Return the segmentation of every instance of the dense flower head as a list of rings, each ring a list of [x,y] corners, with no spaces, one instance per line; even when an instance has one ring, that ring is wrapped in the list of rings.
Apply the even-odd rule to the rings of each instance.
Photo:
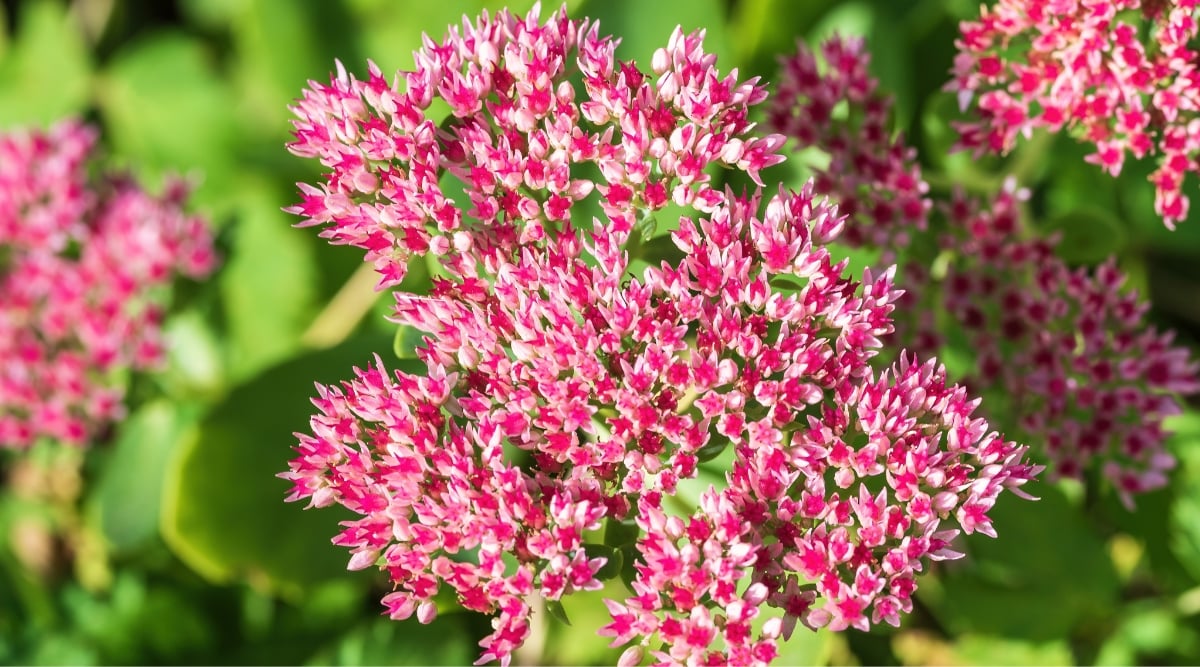
[[[1124,289],[1125,277],[1112,260],[1094,268],[1072,268],[1055,255],[1056,239],[1035,238],[1023,225],[1019,203],[1029,195],[1011,180],[990,198],[969,197],[960,192],[939,203],[927,232],[914,225],[913,239],[925,238],[900,251],[903,295],[897,302],[893,343],[925,356],[937,355],[947,344],[947,330],[973,360],[963,379],[967,385],[985,397],[983,412],[1023,441],[1044,444],[1040,450],[1060,476],[1078,477],[1094,466],[1109,478],[1126,504],[1137,493],[1161,487],[1174,460],[1164,449],[1163,419],[1179,411],[1177,395],[1198,392],[1198,366],[1183,347],[1173,344],[1173,334],[1159,332],[1146,323],[1148,307],[1133,290]],[[846,139],[874,146],[873,138],[846,132],[846,121],[804,111],[809,99],[823,99],[823,107],[848,102],[853,117],[857,107],[888,108],[891,103],[862,94],[875,89],[861,44],[834,38],[821,49],[832,64],[822,73],[812,67],[813,55],[802,46],[799,55],[783,59],[784,76],[806,81],[796,103],[780,95],[772,103],[784,112],[772,116],[771,128],[786,131],[802,143],[839,155],[847,153]],[[885,192],[895,187],[890,171],[880,171],[877,183],[860,186],[853,166],[841,165],[842,172],[831,167],[822,174],[831,191],[841,193],[852,187]],[[846,224],[876,230],[882,223],[874,209],[866,208]],[[873,246],[881,236],[844,235],[857,245]],[[947,268],[936,280],[930,269],[939,255]],[[947,312],[949,326],[935,327],[933,313]],[[893,151],[910,154],[899,138]],[[914,191],[907,183],[901,193]],[[914,189],[925,194],[924,183]]]
[[[1134,494],[1164,487],[1175,459],[1164,449],[1163,419],[1180,411],[1177,395],[1200,392],[1200,366],[1183,346],[1173,345],[1173,332],[1160,332],[1145,322],[1149,307],[1134,290],[1124,289],[1126,278],[1111,259],[1096,267],[1070,268],[1054,255],[1054,242],[1013,238],[1018,220],[1017,203],[1024,193],[1010,184],[985,206],[959,194],[945,209],[950,225],[966,233],[952,242],[958,256],[941,287],[941,304],[961,326],[978,358],[968,384],[986,394],[990,404],[1005,406],[1023,438],[1044,441],[1044,451],[1059,476],[1080,477],[1091,466],[1099,467],[1127,505]]]
[[[925,561],[954,555],[947,543],[959,531],[994,534],[986,515],[999,492],[1018,487],[1039,471],[1024,460],[1025,449],[990,432],[961,388],[947,386],[940,368],[907,358],[882,375],[871,369],[898,295],[889,269],[851,280],[825,244],[842,230],[846,218],[810,185],[767,198],[713,188],[705,168],[713,163],[742,171],[757,181],[758,171],[780,161],[781,136],[754,134],[747,110],[767,97],[754,83],[719,76],[698,35],[676,32],[652,60],[653,76],[614,58],[615,41],[560,12],[539,25],[536,8],[525,20],[504,12],[452,30],[441,44],[427,40],[403,93],[388,85],[374,66],[366,83],[340,73],[328,87],[316,83],[297,106],[295,153],[318,158],[332,170],[320,187],[301,185],[305,201],[292,209],[332,241],[362,247],[387,286],[399,284],[409,257],[432,252],[447,270],[424,295],[397,290],[393,321],[426,334],[416,353],[426,374],[388,376],[379,360],[340,387],[318,387],[317,411],[284,478],[294,482],[290,499],[341,505],[359,514],[334,541],[352,550],[351,568],[377,566],[388,573],[395,590],[383,599],[391,617],[432,620],[440,591],[494,618],[479,661],[507,661],[529,633],[530,595],[554,601],[575,591],[597,589],[618,552],[634,560],[633,597],[608,601],[614,646],[632,643],[622,661],[635,662],[648,650],[663,664],[768,664],[797,622],[837,629],[900,621]],[[733,463],[724,485],[709,487],[692,517],[670,516],[663,501],[722,454]],[[613,525],[637,526],[640,538],[619,544],[596,543]],[[436,97],[451,109],[438,127],[425,115]],[[783,609],[757,631],[755,622],[764,606]],[[652,238],[655,217],[663,218],[671,237]],[[640,261],[649,242],[666,261]],[[451,198],[442,173],[465,193]],[[599,207],[577,206],[595,191]]]
[[[600,36],[598,23],[568,19],[565,8],[540,24],[537,7],[524,19],[505,10],[453,28],[440,44],[428,38],[415,56],[415,70],[398,74],[393,85],[373,63],[366,80],[357,80],[340,67],[328,86],[313,82],[296,106],[294,154],[318,159],[330,169],[321,185],[301,184],[302,202],[288,210],[304,217],[303,225],[322,225],[321,235],[334,243],[363,248],[381,276],[380,287],[399,284],[411,256],[433,253],[454,276],[475,276],[478,262],[492,273],[526,247],[552,244],[572,226],[587,228],[594,223],[575,210],[590,195],[599,199],[608,231],[622,244],[639,221],[672,203],[712,212],[723,196],[710,186],[706,166],[720,164],[743,170],[757,181],[759,171],[784,159],[776,153],[782,137],[755,134],[747,112],[767,96],[756,80],[738,81],[736,70],[721,78],[715,68],[715,56],[703,52],[703,32],[687,35],[676,29],[667,46],[654,53],[651,74],[615,57],[616,40]],[[433,101],[449,107],[449,116],[439,125]]]
[[[0,446],[22,448],[42,437],[82,445],[101,427],[122,415],[126,372],[154,367],[163,355],[160,327],[167,287],[177,273],[197,278],[208,274],[215,260],[206,223],[181,211],[186,189],[174,183],[162,197],[151,196],[126,177],[108,174],[93,179],[88,175],[96,137],[90,127],[68,120],[46,131],[15,131],[0,136],[0,360]]]
[[[979,20],[963,21],[950,90],[956,91],[964,108],[973,101],[981,119],[960,124],[961,144],[966,148],[1004,152],[1012,149],[1018,137],[1040,128],[1056,132],[1065,129],[1097,149],[1086,159],[1116,177],[1129,154],[1137,158],[1156,154],[1159,167],[1149,176],[1156,189],[1155,209],[1169,227],[1187,216],[1189,199],[1181,192],[1186,175],[1200,168],[1200,73],[1193,41],[1197,37],[1196,0],[999,0],[993,7],[983,6]]]
[[[736,455],[724,489],[709,488],[692,517],[668,516],[657,493],[641,497],[637,524],[647,533],[637,546],[642,555],[632,587],[635,595],[622,603],[609,602],[614,621],[602,630],[620,644],[639,636],[645,644],[655,632],[667,650],[653,653],[665,664],[763,664],[774,658],[776,637],[788,638],[798,622],[810,627],[865,630],[881,622],[898,625],[902,614],[911,611],[917,573],[930,561],[961,557],[949,544],[960,532],[996,535],[987,514],[1003,489],[1017,490],[1040,470],[1024,461],[1025,449],[989,431],[986,421],[971,416],[976,404],[961,387],[948,386],[943,369],[931,362],[918,365],[906,356],[887,372],[844,383],[799,424],[748,422],[744,431],[730,435]],[[763,606],[780,608],[784,616],[766,620],[758,637],[750,629]]]
[[[679,665],[699,658],[760,664],[771,661],[783,620],[754,637],[749,626],[763,604],[779,606],[811,626],[864,627],[868,621],[837,606],[849,597],[896,623],[912,589],[910,577],[927,557],[942,556],[953,532],[933,531],[944,518],[990,534],[986,513],[1000,489],[1018,486],[1037,472],[1022,460],[1024,449],[988,433],[961,389],[947,389],[933,366],[900,366],[894,375],[874,376],[868,362],[891,329],[889,314],[896,296],[889,273],[850,281],[819,240],[834,235],[843,220],[808,188],[767,201],[730,195],[708,218],[682,218],[672,239],[685,258],[630,277],[627,259],[597,243],[524,250],[517,261],[502,265],[491,283],[475,279],[438,281],[429,296],[398,293],[396,320],[429,333],[419,351],[429,377],[383,381],[377,368],[341,389],[322,388],[312,435],[301,435],[300,456],[284,476],[295,483],[292,497],[323,505],[338,502],[362,514],[336,541],[354,550],[353,567],[379,563],[398,589],[385,600],[394,617],[432,618],[432,596],[448,584],[466,607],[497,614],[481,660],[505,659],[528,633],[528,592],[553,600],[574,591],[598,587],[603,558],[589,558],[587,535],[603,521],[634,521],[646,535],[636,543],[638,577],[631,600],[610,603],[615,643],[661,641],[670,647],[656,657]],[[845,561],[838,545],[817,582],[812,570],[770,564],[811,544],[850,544],[851,515],[862,502],[860,477],[894,485],[895,491],[871,497],[890,518],[887,537],[858,549],[854,570],[873,567],[890,592],[842,590]],[[701,465],[729,448],[736,462],[725,490],[710,489],[688,535],[728,527],[667,570],[678,519],[665,518],[661,502]],[[875,548],[892,543],[907,550],[884,571]],[[483,558],[494,550],[515,557],[511,567]],[[752,594],[735,595],[738,579],[757,579]],[[477,546],[479,564],[453,557]],[[933,509],[921,504],[930,491],[941,496]],[[828,613],[813,603],[831,599]]]
[[[795,141],[797,150],[816,146],[829,155],[828,165],[815,169],[817,190],[837,200],[840,211],[852,220],[838,240],[857,246],[866,244],[887,249],[904,248],[913,234],[925,230],[931,205],[914,149],[906,144],[902,135],[894,136],[890,128],[892,99],[878,92],[876,80],[868,73],[869,58],[862,39],[834,37],[820,44],[822,66],[816,54],[800,42],[796,54],[781,57],[779,80],[769,104],[767,126]]]

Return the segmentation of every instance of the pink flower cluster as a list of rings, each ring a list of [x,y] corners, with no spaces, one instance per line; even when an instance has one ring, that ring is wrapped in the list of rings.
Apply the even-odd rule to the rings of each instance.
[[[894,136],[890,126],[891,99],[877,92],[877,82],[868,72],[869,59],[863,48],[862,39],[829,39],[820,45],[823,68],[815,53],[800,44],[796,54],[780,60],[781,72],[767,111],[769,128],[795,140],[800,147],[817,146],[829,155],[829,165],[816,169],[816,191],[835,198],[842,213],[854,219],[857,224],[848,225],[839,240],[855,246],[868,245],[891,250],[906,247],[912,234],[926,230],[930,203],[927,197],[928,187],[921,174],[915,150],[906,144],[902,135]],[[846,120],[834,121],[834,110],[841,103],[848,112]]]
[[[950,90],[957,91],[964,110],[977,96],[976,108],[982,119],[959,124],[962,146],[980,151],[1006,152],[1014,146],[1017,137],[1041,128],[1056,132],[1066,128],[1097,149],[1087,159],[1116,177],[1129,153],[1139,159],[1149,154],[1158,155],[1158,168],[1149,176],[1156,188],[1155,208],[1169,227],[1187,217],[1189,200],[1181,191],[1187,173],[1200,171],[1200,72],[1197,68],[1198,54],[1192,43],[1198,35],[1196,0],[1000,0],[992,7],[983,6],[979,20],[963,22]]]
[[[318,159],[331,170],[320,187],[301,183],[302,202],[288,210],[306,218],[302,225],[323,225],[322,238],[364,249],[382,277],[380,288],[400,283],[410,256],[433,253],[455,277],[474,277],[478,259],[492,274],[521,247],[549,245],[573,224],[587,228],[592,221],[572,219],[574,205],[596,191],[617,243],[623,243],[640,219],[672,203],[712,212],[723,197],[709,185],[708,167],[715,164],[742,169],[758,181],[759,171],[784,160],[776,151],[783,137],[753,134],[747,110],[767,97],[755,80],[738,82],[736,70],[720,79],[715,72],[715,56],[702,52],[702,34],[685,35],[678,30],[654,56],[652,75],[614,57],[617,42],[598,33],[599,24],[573,21],[562,11],[541,26],[535,14],[523,19],[504,13],[472,24],[467,20],[440,45],[429,40],[415,55],[417,68],[390,84],[372,62],[367,81],[358,81],[341,68],[328,86],[313,82],[296,107],[294,154]],[[441,124],[426,114],[435,98],[449,105],[451,115]],[[570,81],[573,75],[583,80],[580,90]]]
[[[896,339],[922,356],[937,354],[946,342],[943,328],[935,327],[933,313],[946,312],[965,338],[964,350],[974,356],[974,370],[965,378],[968,386],[986,396],[985,412],[1025,441],[1046,443],[1041,451],[1061,476],[1078,477],[1090,466],[1099,466],[1128,505],[1133,494],[1164,486],[1173,459],[1164,449],[1163,419],[1180,411],[1176,395],[1200,391],[1200,367],[1183,347],[1172,345],[1173,334],[1159,332],[1145,323],[1148,307],[1134,291],[1122,289],[1125,278],[1111,260],[1094,269],[1072,269],[1054,255],[1055,240],[1030,239],[1020,220],[1018,204],[1026,194],[1010,182],[986,203],[958,194],[938,206],[942,219],[927,232],[914,228],[914,238],[928,238],[902,251],[905,294],[897,304]],[[777,96],[770,125],[793,135],[802,147],[816,146],[836,155],[846,154],[845,139],[855,136],[826,115],[811,113],[811,99],[825,99],[824,105],[836,104],[842,94],[855,114],[858,107],[889,109],[890,101],[858,91],[873,91],[876,85],[865,72],[867,58],[861,40],[833,40],[823,46],[829,64],[822,74],[814,74],[813,55],[805,50],[784,60],[782,89],[802,91],[793,102]],[[834,196],[894,188],[896,173],[915,173],[916,167],[896,162],[875,185],[862,186],[863,175],[846,163],[833,160],[846,171],[830,168],[821,173],[825,190]],[[861,209],[848,225],[878,230],[892,221],[876,217],[878,208]],[[938,253],[950,259],[946,275],[937,281],[928,271]],[[897,197],[928,191],[924,183],[914,188],[906,183]],[[871,152],[877,145],[868,133],[861,140]],[[900,143],[892,151],[912,156]]]
[[[845,219],[809,188],[762,200],[712,189],[705,166],[716,163],[751,174],[780,161],[781,136],[752,134],[748,110],[767,96],[756,84],[718,75],[698,36],[676,32],[652,60],[653,77],[614,57],[614,42],[561,11],[540,24],[536,10],[524,19],[502,11],[425,45],[403,93],[386,85],[375,68],[365,84],[340,73],[330,86],[315,84],[298,106],[296,153],[320,158],[331,170],[321,187],[302,185],[305,201],[294,209],[333,242],[361,246],[388,286],[401,279],[408,258],[433,252],[451,275],[435,281],[430,294],[396,293],[395,321],[428,334],[418,352],[425,375],[387,374],[379,361],[339,387],[318,387],[317,412],[285,477],[295,484],[289,499],[347,507],[362,517],[345,523],[335,542],[352,549],[351,567],[385,569],[396,589],[383,600],[392,618],[433,619],[437,595],[448,588],[465,608],[496,615],[479,661],[507,661],[529,634],[530,595],[550,600],[601,586],[601,570],[618,550],[636,555],[631,598],[608,601],[613,622],[602,629],[636,661],[646,647],[661,664],[766,664],[797,622],[840,629],[900,620],[927,560],[956,556],[947,544],[960,530],[994,535],[986,514],[1000,492],[1020,486],[1040,470],[1024,461],[1025,449],[990,432],[963,388],[947,386],[941,368],[905,359],[881,375],[870,368],[897,296],[890,271],[852,281],[823,243],[838,234]],[[670,201],[691,211],[668,223],[681,260],[633,273],[629,247],[639,225]],[[676,516],[665,502],[700,466],[724,453],[733,464],[690,516]],[[632,544],[601,544],[601,527],[633,522],[642,535]],[[422,115],[435,93],[450,105],[453,117],[439,127]],[[586,220],[571,208],[595,191],[604,217]]]
[[[96,136],[89,127],[67,120],[46,131],[18,131],[0,135],[0,360],[0,447],[23,448],[42,437],[82,446],[103,426],[121,417],[128,371],[154,367],[162,357],[160,326],[170,282],[178,272],[193,278],[205,277],[215,265],[211,237],[203,221],[181,212],[185,189],[175,184],[161,197],[150,196],[127,178],[108,174],[93,179],[89,175]]]
[[[1123,501],[1132,508],[1132,495],[1165,486],[1175,459],[1164,449],[1163,419],[1180,411],[1176,395],[1200,392],[1200,366],[1184,347],[1173,345],[1173,332],[1160,333],[1145,323],[1148,307],[1134,290],[1122,289],[1126,278],[1111,259],[1098,267],[1071,269],[1054,256],[1053,242],[1014,238],[1018,225],[1017,201],[1024,194],[1010,184],[985,208],[959,195],[946,209],[950,226],[963,232],[955,249],[958,255],[942,286],[941,304],[961,326],[977,355],[975,373],[968,383],[977,389],[1000,388],[995,397],[987,393],[989,405],[1004,406],[1022,438],[1046,443],[1043,450],[1059,476],[1079,477],[1094,464],[1111,480]]]

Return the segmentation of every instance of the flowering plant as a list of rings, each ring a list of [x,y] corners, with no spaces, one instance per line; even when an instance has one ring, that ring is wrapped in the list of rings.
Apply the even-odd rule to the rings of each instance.
[[[961,556],[948,546],[958,530],[996,535],[987,514],[1001,490],[1017,488],[1037,474],[1022,448],[989,430],[962,388],[947,385],[942,368],[904,356],[880,374],[868,365],[891,326],[892,271],[852,281],[823,245],[839,233],[844,219],[808,187],[767,201],[711,188],[705,166],[714,163],[743,170],[761,186],[760,171],[780,161],[780,135],[751,135],[750,107],[766,98],[755,82],[719,76],[698,35],[676,34],[653,58],[653,77],[613,58],[614,43],[560,10],[542,25],[535,11],[524,18],[500,11],[424,47],[403,91],[389,87],[376,66],[362,82],[340,70],[329,86],[314,84],[297,108],[295,153],[319,158],[331,170],[322,186],[301,185],[305,201],[294,209],[332,241],[363,247],[385,286],[400,283],[410,256],[427,252],[439,257],[447,273],[427,296],[398,291],[394,321],[429,334],[419,351],[427,376],[387,375],[380,361],[341,388],[320,388],[319,410],[286,477],[296,483],[291,497],[319,506],[339,503],[362,515],[335,540],[356,552],[350,567],[380,566],[398,589],[383,600],[393,618],[434,619],[436,593],[447,584],[466,608],[498,614],[480,660],[507,660],[529,633],[530,594],[554,601],[573,591],[595,589],[617,552],[585,540],[605,522],[635,522],[633,598],[609,602],[613,643],[663,644],[658,661],[769,662],[796,623],[835,629],[899,622],[926,561]],[[667,221],[678,258],[631,277],[629,245],[668,202],[696,211]],[[724,486],[709,487],[691,516],[667,513],[663,499],[728,447],[732,455]],[[435,182],[440,168],[460,179],[470,210],[463,213]],[[452,119],[441,129],[422,117],[435,93],[449,103]],[[595,191],[604,217],[572,218],[573,205]],[[783,609],[783,619],[751,629],[763,603]],[[571,178],[589,163],[597,166],[595,180]],[[584,79],[581,92],[568,79],[573,61]]]
[[[578,664],[1188,664],[1200,657],[1200,469],[1195,261],[1200,255],[1193,197],[1196,5],[1184,0],[993,0],[978,8],[957,2],[608,0],[482,11],[478,3],[168,3],[150,13],[120,12],[121,4],[24,1],[0,7],[0,566],[0,663]]]

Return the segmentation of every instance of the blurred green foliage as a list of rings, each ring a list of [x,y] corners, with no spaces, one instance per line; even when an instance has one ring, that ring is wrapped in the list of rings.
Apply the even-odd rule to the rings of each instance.
[[[499,2],[359,0],[296,2],[288,0],[30,0],[0,6],[0,130],[78,114],[100,125],[108,157],[152,185],[168,173],[186,174],[196,186],[192,203],[219,231],[225,265],[211,284],[187,286],[166,329],[173,346],[168,370],[135,386],[133,410],[107,443],[83,454],[42,447],[21,457],[0,454],[0,663],[463,664],[473,661],[488,619],[445,608],[432,628],[378,617],[386,583],[377,573],[344,571],[348,554],[330,544],[338,519],[335,512],[308,513],[282,502],[288,485],[276,479],[311,411],[312,381],[334,383],[378,353],[399,367],[421,341],[382,320],[389,299],[355,276],[359,251],[329,247],[279,209],[297,200],[294,182],[316,180],[315,165],[287,154],[289,106],[310,79],[325,80],[336,58],[360,73],[369,57],[387,71],[408,67],[421,37]],[[1200,661],[1200,412],[1179,417],[1171,449],[1182,460],[1170,488],[1142,497],[1134,514],[1107,496],[1086,496],[1077,487],[1040,485],[1038,503],[1002,502],[994,516],[1002,539],[967,538],[970,560],[934,569],[923,580],[916,611],[899,630],[882,629],[870,635],[798,632],[782,649],[781,664],[1074,664],[1193,663]],[[977,0],[582,0],[567,3],[574,16],[590,15],[623,40],[618,55],[645,64],[677,24],[704,29],[721,67],[772,80],[776,55],[833,32],[865,34],[882,87],[896,96],[899,127],[918,145],[934,186],[958,181],[974,189],[994,188],[1012,171],[1035,190],[1030,213],[1062,237],[1065,260],[1090,264],[1112,253],[1154,299],[1157,317],[1193,341],[1200,324],[1200,207],[1172,234],[1154,214],[1147,167],[1132,164],[1119,182],[1082,163],[1083,150],[1066,137],[1035,139],[1004,160],[948,155],[952,101],[940,91],[953,56],[957,21],[977,11]],[[619,577],[605,591],[567,599],[561,611],[573,624],[539,613],[540,659],[551,664],[611,663],[619,653],[592,631],[606,621],[601,598],[621,595]],[[785,164],[772,177],[798,186],[806,172]],[[409,281],[428,280],[428,271],[413,268]]]

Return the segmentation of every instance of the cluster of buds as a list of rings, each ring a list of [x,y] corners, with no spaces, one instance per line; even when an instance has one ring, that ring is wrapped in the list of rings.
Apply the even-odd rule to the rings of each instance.
[[[1200,170],[1200,70],[1196,69],[1199,55],[1192,43],[1198,35],[1195,0],[1001,0],[992,7],[983,6],[979,20],[963,22],[950,90],[955,91],[964,110],[974,101],[981,119],[959,124],[961,146],[978,151],[1006,152],[1014,146],[1018,136],[1029,136],[1033,130],[1070,131],[1096,148],[1086,159],[1116,177],[1129,154],[1139,159],[1150,154],[1157,154],[1158,168],[1149,176],[1156,189],[1155,209],[1169,227],[1187,217],[1189,200],[1181,191],[1186,174]]]
[[[128,372],[157,366],[163,354],[160,326],[171,280],[179,273],[196,279],[209,274],[215,262],[211,237],[204,222],[181,211],[186,189],[175,183],[160,197],[151,196],[126,177],[107,174],[94,178],[89,175],[96,136],[91,129],[75,121],[63,121],[47,131],[21,131],[0,135],[0,360],[0,447],[23,448],[42,438],[78,445],[86,444],[98,431],[121,416]]]
[[[1035,237],[1022,227],[1019,205],[1028,195],[1011,180],[986,203],[957,193],[936,207],[941,219],[927,231],[915,224],[909,246],[884,248],[902,255],[905,294],[897,311],[895,342],[922,355],[938,353],[946,343],[945,330],[958,329],[975,362],[963,381],[986,398],[985,414],[1025,441],[1046,443],[1040,451],[1060,476],[1081,477],[1091,467],[1099,468],[1128,506],[1135,494],[1164,486],[1174,459],[1164,450],[1163,419],[1180,411],[1176,395],[1199,391],[1198,366],[1183,347],[1173,345],[1173,334],[1158,332],[1146,323],[1147,306],[1134,291],[1121,289],[1126,279],[1111,260],[1096,268],[1071,268],[1055,255],[1055,241]],[[886,149],[868,132],[859,141],[865,148],[848,150],[845,142],[855,136],[826,114],[812,113],[814,98],[824,106],[844,98],[851,106],[851,114],[886,115],[892,102],[879,94],[866,71],[867,58],[861,40],[834,39],[822,46],[827,66],[816,70],[813,54],[801,45],[799,54],[783,59],[781,90],[797,91],[797,98],[775,97],[771,126],[788,132],[803,147],[815,146],[837,156],[851,153],[912,155],[899,143]],[[879,171],[880,181],[863,186],[864,174],[852,164],[835,158],[819,181],[832,197],[853,197],[865,191],[882,200],[907,197],[927,192],[927,185],[906,183],[892,196],[899,174],[916,174],[916,167],[900,160]],[[846,225],[873,230],[890,228],[894,220],[889,210],[869,207],[859,210]],[[946,274],[935,280],[928,269],[938,257],[948,261]],[[933,313],[944,312],[952,324],[935,327]],[[873,245],[869,235],[858,237],[857,245]]]
[[[426,373],[389,375],[378,360],[339,387],[320,387],[316,413],[284,478],[294,482],[290,500],[347,507],[358,514],[334,540],[352,550],[351,568],[383,568],[395,587],[383,600],[391,617],[433,620],[438,593],[448,589],[464,608],[495,615],[479,661],[507,661],[529,634],[530,596],[555,601],[574,591],[598,589],[626,553],[633,560],[632,597],[608,602],[613,621],[601,630],[635,662],[647,648],[662,663],[768,664],[796,624],[837,629],[900,621],[927,561],[958,556],[948,544],[960,532],[994,535],[987,513],[1000,493],[1037,475],[1022,447],[990,431],[964,389],[947,384],[941,367],[904,357],[882,374],[871,369],[898,295],[889,270],[851,280],[825,244],[840,232],[845,218],[809,188],[768,198],[716,190],[706,167],[717,164],[759,178],[759,171],[781,161],[782,135],[755,134],[749,110],[767,97],[757,82],[719,76],[699,34],[676,32],[652,59],[652,75],[614,57],[615,42],[560,10],[542,24],[536,9],[524,18],[505,11],[464,24],[416,53],[416,70],[389,86],[374,65],[366,82],[339,71],[329,85],[313,84],[297,107],[295,154],[319,158],[330,170],[321,186],[300,185],[304,201],[292,209],[332,242],[361,246],[387,286],[397,285],[410,258],[433,253],[447,270],[427,295],[397,292],[393,320],[428,334],[418,352]],[[685,213],[665,222],[677,257],[633,274],[645,222],[671,202]],[[730,462],[691,514],[663,502],[715,460]],[[634,525],[636,539],[601,544],[600,529]],[[449,105],[451,116],[439,125],[425,115],[435,96]]]

